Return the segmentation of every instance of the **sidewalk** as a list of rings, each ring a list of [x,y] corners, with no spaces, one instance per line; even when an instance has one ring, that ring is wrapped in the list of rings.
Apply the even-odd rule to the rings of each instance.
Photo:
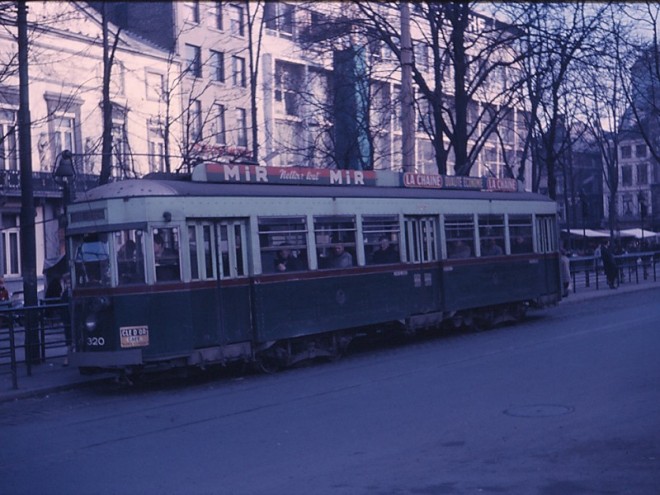
[[[18,390],[13,390],[12,385],[12,378],[8,368],[3,367],[0,377],[0,403],[31,397],[43,397],[56,392],[79,387],[88,386],[103,380],[112,380],[114,375],[110,374],[86,375],[81,375],[77,368],[63,366],[64,358],[54,358],[45,363],[32,366],[32,376],[27,376],[27,367],[21,363],[18,368]],[[572,304],[600,297],[612,297],[620,294],[655,288],[660,288],[660,281],[655,282],[651,280],[638,283],[629,283],[621,285],[618,289],[611,289],[601,286],[597,291],[594,287],[579,289],[577,293],[570,293],[568,297],[564,298],[560,304]]]

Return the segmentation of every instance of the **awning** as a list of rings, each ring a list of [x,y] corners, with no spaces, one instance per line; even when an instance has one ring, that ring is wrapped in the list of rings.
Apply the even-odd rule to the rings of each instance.
[[[589,229],[570,229],[569,231],[571,235],[582,237],[593,238],[610,238],[609,232]],[[566,231],[561,231],[564,232]]]
[[[620,230],[622,236],[630,236],[639,239],[646,238],[644,239],[659,237],[660,233],[657,233],[652,231],[644,230],[640,228],[635,228],[631,229]]]

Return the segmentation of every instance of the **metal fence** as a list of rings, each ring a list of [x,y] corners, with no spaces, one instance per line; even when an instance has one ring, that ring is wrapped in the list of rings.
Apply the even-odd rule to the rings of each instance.
[[[618,281],[620,285],[627,284],[637,284],[650,281],[657,282],[658,272],[658,263],[660,263],[660,252],[655,251],[628,253],[615,256],[618,268]],[[572,283],[571,288],[574,293],[586,290],[597,290],[608,287],[607,280],[600,257],[595,256],[569,257],[569,263]]]
[[[11,374],[12,385],[13,389],[18,389],[18,375],[19,363],[25,364],[28,376],[32,376],[32,366],[56,358],[66,358],[70,341],[70,320],[68,316],[68,304],[54,303],[46,300],[40,302],[39,306],[14,308],[10,303],[0,303],[0,375]]]

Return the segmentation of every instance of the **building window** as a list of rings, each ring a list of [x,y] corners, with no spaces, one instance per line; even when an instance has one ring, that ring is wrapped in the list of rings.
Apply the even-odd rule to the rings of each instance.
[[[222,1],[215,1],[214,9],[212,17],[213,27],[219,30],[223,30],[223,16]]]
[[[20,269],[21,265],[20,252],[20,233],[19,216],[14,214],[4,214],[0,219],[2,221],[1,228],[2,233],[1,237],[2,247],[0,251],[4,258],[2,265],[4,267],[3,276],[20,276],[21,272]]]
[[[18,170],[16,131],[16,123],[15,118],[17,114],[13,111],[0,109],[0,170]]]
[[[624,159],[628,159],[632,157],[632,150],[631,146],[626,145],[628,146],[621,146],[621,158]]]
[[[291,116],[301,116],[300,103],[300,89],[303,84],[304,73],[301,66],[286,63],[278,62],[275,69],[275,89],[274,96],[276,102],[283,102],[283,110],[280,105],[279,111]]]
[[[225,111],[226,110],[224,105],[220,104],[214,104],[214,116],[212,124],[212,130],[216,144],[223,145],[227,144],[226,143]]]
[[[277,32],[280,36],[289,38],[293,36],[294,22],[294,6],[289,4],[277,2],[267,2],[265,5],[264,15],[266,28],[272,32]]]
[[[248,143],[247,134],[247,126],[246,109],[238,108],[236,112],[237,134],[237,146],[247,147]]]
[[[212,76],[215,81],[220,82],[225,82],[225,68],[224,64],[225,60],[224,53],[219,51],[211,50],[211,54]]]
[[[195,77],[201,77],[202,73],[201,64],[201,50],[199,46],[187,44],[185,46],[186,66],[186,70]]]
[[[414,50],[415,62],[418,67],[424,70],[429,70],[430,66],[429,51],[429,47],[422,41],[417,41],[414,46]]]
[[[230,30],[231,34],[238,36],[244,36],[244,17],[243,8],[239,6],[233,5],[230,8]]]
[[[647,148],[646,144],[640,144],[635,146],[635,156],[638,158],[643,158],[647,156]]]
[[[621,185],[624,186],[632,186],[633,180],[632,167],[628,165],[629,166],[622,166],[621,169]]]
[[[112,166],[113,176],[117,178],[125,178],[129,176],[128,151],[128,146],[125,122],[113,121],[112,126]]]
[[[165,145],[162,127],[148,122],[148,159],[150,172],[165,172]]]
[[[200,20],[200,16],[199,3],[198,1],[187,1],[183,2],[185,21],[193,23],[198,24]]]
[[[647,185],[648,183],[648,165],[646,164],[641,164],[637,165],[637,184],[642,185]]]
[[[148,71],[146,75],[146,91],[147,99],[153,101],[162,101],[165,93],[164,78],[162,74],[157,73]]]
[[[201,102],[198,100],[192,100],[189,112],[190,112],[189,119],[190,117],[190,138],[192,142],[199,142],[202,138],[202,117]]]
[[[75,147],[74,135],[75,123],[74,118],[66,116],[60,116],[55,118],[53,130],[54,129],[53,139],[56,156],[60,154],[64,149],[69,150],[74,153],[76,152]]]
[[[246,85],[245,59],[241,57],[233,56],[232,59],[233,81],[233,86],[238,86],[245,87]]]
[[[125,80],[126,70],[123,62],[116,61],[113,66],[112,70],[111,85],[113,90],[115,94],[120,96],[125,95]]]
[[[622,196],[622,201],[623,215],[628,216],[632,216],[633,214],[633,196],[630,194],[625,194],[623,195]]]

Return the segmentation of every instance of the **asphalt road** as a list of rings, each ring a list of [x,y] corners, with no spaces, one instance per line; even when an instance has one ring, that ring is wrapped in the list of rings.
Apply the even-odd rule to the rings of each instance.
[[[531,314],[528,322],[484,332],[452,335],[355,353],[336,363],[314,365],[271,375],[207,375],[201,379],[165,380],[128,389],[108,384],[0,405],[0,494],[375,494],[514,494],[528,495],[613,494],[658,495],[660,489],[660,288],[569,304]]]

